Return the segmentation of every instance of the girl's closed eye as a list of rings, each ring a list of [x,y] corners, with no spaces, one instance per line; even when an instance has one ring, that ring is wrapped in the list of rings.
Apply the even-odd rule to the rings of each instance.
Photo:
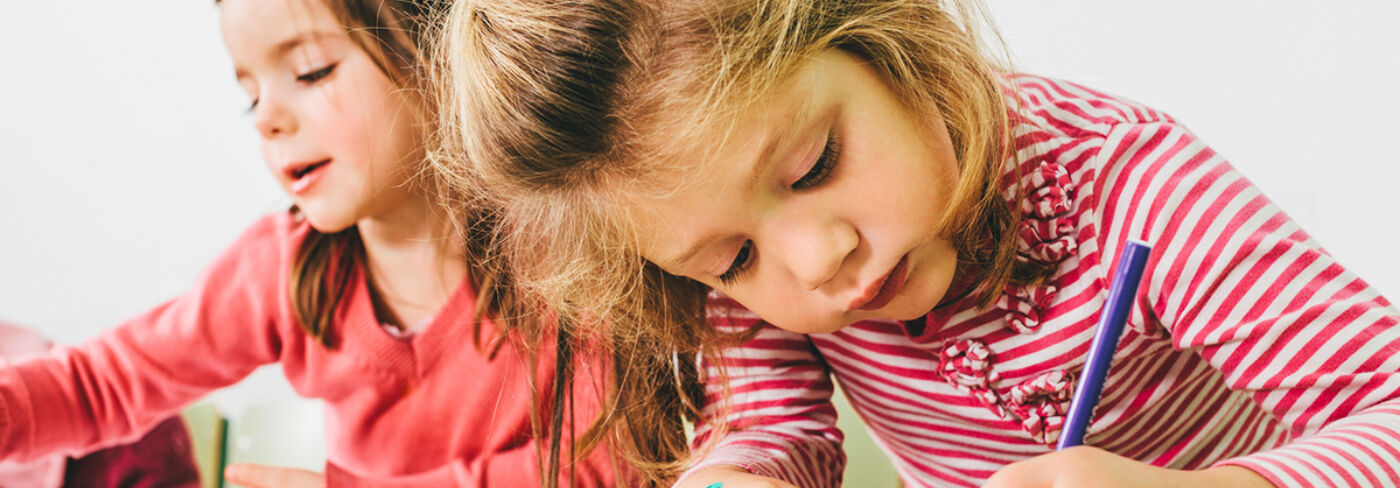
[[[332,63],[323,67],[304,74],[299,75],[296,77],[297,81],[308,84],[314,84],[329,76],[337,66],[337,63]]]
[[[306,73],[295,76],[296,81],[306,84],[311,85],[315,84],[323,80],[331,74],[338,65],[336,62]],[[246,111],[250,113],[256,109],[258,105],[258,98],[254,97],[250,103]]]
[[[719,276],[720,281],[727,286],[733,285],[737,280],[741,278],[744,272],[752,268],[753,258],[753,240],[746,240],[741,247],[735,258],[728,269],[724,273]]]
[[[237,79],[239,84],[243,89],[250,101],[244,112],[250,114],[257,108],[259,96],[257,84],[249,78],[241,75]]]
[[[841,146],[838,138],[835,133],[828,133],[825,147],[810,169],[800,178],[791,185],[792,190],[803,190],[815,187],[825,182],[831,175],[839,159]]]
[[[792,190],[803,190],[817,187],[829,179],[839,160],[841,143],[835,133],[828,133],[825,145],[821,154],[816,159],[806,173],[791,185]],[[743,277],[744,272],[751,269],[754,258],[753,240],[746,240],[735,257],[728,269],[718,277],[722,283],[727,286],[732,285]]]

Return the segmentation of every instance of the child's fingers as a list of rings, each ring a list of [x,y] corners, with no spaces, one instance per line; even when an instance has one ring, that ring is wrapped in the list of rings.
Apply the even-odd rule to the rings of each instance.
[[[754,475],[740,467],[729,465],[716,465],[693,473],[676,485],[677,488],[795,488],[794,486],[781,480]]]
[[[300,469],[251,464],[235,464],[226,468],[224,475],[229,482],[251,488],[318,488],[324,485],[323,477],[318,473]]]

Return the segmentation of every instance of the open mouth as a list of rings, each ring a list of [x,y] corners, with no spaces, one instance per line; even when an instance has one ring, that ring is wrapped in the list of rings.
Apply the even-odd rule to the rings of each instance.
[[[873,284],[864,294],[852,303],[852,308],[862,310],[874,310],[882,307],[889,303],[902,288],[906,277],[908,265],[908,255],[902,257],[892,270],[878,282]]]
[[[330,158],[306,164],[300,164],[290,167],[286,170],[286,174],[291,178],[290,191],[294,194],[301,194],[319,180],[320,170],[331,162]]]
[[[297,180],[329,163],[330,159],[326,159],[320,161],[298,167],[292,168],[290,169],[289,173],[294,180]]]

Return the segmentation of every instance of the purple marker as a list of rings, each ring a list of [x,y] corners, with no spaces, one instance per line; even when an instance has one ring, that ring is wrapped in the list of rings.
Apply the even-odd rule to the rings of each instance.
[[[1097,329],[1089,350],[1087,360],[1076,389],[1056,449],[1060,450],[1082,444],[1094,409],[1097,405],[1104,382],[1128,315],[1132,308],[1147,261],[1151,251],[1151,246],[1141,241],[1129,240],[1120,258],[1109,292],[1105,308],[1101,314]]]

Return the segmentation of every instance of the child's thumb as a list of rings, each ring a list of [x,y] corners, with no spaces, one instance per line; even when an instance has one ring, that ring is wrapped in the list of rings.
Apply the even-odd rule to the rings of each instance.
[[[226,468],[224,474],[229,482],[251,488],[318,488],[323,486],[323,480],[320,474],[300,469],[251,464],[235,464]]]

